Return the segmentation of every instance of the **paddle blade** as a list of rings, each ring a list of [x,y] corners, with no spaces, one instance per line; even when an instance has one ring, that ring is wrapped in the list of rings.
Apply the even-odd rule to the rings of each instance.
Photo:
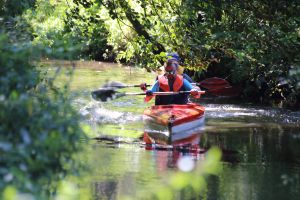
[[[107,101],[121,97],[125,95],[125,93],[120,93],[116,91],[112,88],[102,88],[98,89],[94,91],[92,91],[91,96],[92,94],[92,98],[98,101],[106,102]]]
[[[219,88],[208,90],[207,92],[216,96],[232,97],[236,97],[240,95],[241,91],[242,90],[238,87],[228,86],[230,87]]]
[[[230,87],[230,83],[224,79],[219,78],[215,77],[211,77],[213,78],[209,78],[202,81],[198,84],[197,85],[201,87],[209,90],[212,89],[217,89],[221,88]]]
[[[123,83],[115,81],[110,81],[112,82],[108,82],[103,85],[102,88],[112,88],[110,89],[115,88],[126,88],[127,86]]]
[[[112,88],[119,89],[133,87],[138,87],[142,89],[143,89],[144,86],[146,90],[146,87],[150,87],[151,85],[144,83],[133,85],[127,85],[121,82],[113,81],[109,82],[107,82],[101,87],[104,88]]]

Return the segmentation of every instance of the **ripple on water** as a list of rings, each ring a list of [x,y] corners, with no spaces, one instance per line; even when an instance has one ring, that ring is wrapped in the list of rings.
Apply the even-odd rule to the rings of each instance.
[[[264,109],[256,107],[244,106],[243,107],[236,105],[229,105],[211,104],[208,104],[204,105],[206,109],[206,117],[209,118],[248,118],[249,120],[253,119],[258,119],[262,121],[263,122],[269,122],[284,123],[300,125],[300,112],[294,112],[287,110],[283,109],[267,108]]]

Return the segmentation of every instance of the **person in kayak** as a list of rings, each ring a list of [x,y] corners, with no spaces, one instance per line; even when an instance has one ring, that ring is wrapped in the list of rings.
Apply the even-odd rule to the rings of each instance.
[[[183,78],[190,82],[190,83],[194,83],[193,79],[188,75],[185,73],[184,72],[184,68],[180,65],[178,65],[177,69],[177,73],[183,76]],[[173,59],[179,63],[179,64],[181,63],[181,59],[179,55],[177,54],[179,53],[173,52],[172,53],[168,53],[167,55],[168,59]]]
[[[168,53],[167,56],[168,60],[173,60],[177,62],[178,63],[177,67],[176,68],[177,74],[182,75],[184,79],[185,79],[190,83],[195,83],[190,76],[185,73],[184,72],[184,68],[178,64],[180,63],[181,63],[181,59],[179,55],[177,54],[179,53],[174,52],[172,53]],[[145,83],[141,83],[140,86],[141,90],[146,91],[147,89],[147,84]],[[164,71],[165,66],[162,66],[159,71],[160,71],[159,73],[163,71]],[[156,80],[158,80],[158,76],[157,75]]]
[[[184,79],[182,75],[177,74],[177,69],[179,65],[177,61],[173,59],[168,59],[168,60],[165,65],[165,74],[158,76],[158,78],[150,90],[146,90],[146,95],[145,100],[146,102],[150,101],[153,97],[153,92],[162,92],[175,91],[173,92],[182,91],[191,91],[190,93],[193,97],[198,98],[200,98],[200,94],[199,94],[197,89],[194,89],[190,82],[185,79]],[[178,94],[176,95],[159,95],[155,96],[155,105],[181,104],[186,104],[189,102],[188,98],[188,94]]]

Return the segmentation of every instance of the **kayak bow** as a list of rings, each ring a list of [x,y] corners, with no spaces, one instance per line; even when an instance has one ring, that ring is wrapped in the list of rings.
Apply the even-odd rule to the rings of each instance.
[[[188,137],[193,134],[195,134],[195,131],[203,128],[204,122],[205,117],[204,116],[205,110],[203,106],[193,103],[183,105],[162,105],[152,106],[146,109],[143,114],[143,119],[145,126],[145,132],[147,135],[149,137],[157,143],[166,143],[170,144],[174,141],[182,139]]]

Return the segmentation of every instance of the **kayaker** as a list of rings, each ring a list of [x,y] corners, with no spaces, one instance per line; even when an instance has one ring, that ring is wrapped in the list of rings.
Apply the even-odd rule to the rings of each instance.
[[[200,98],[200,94],[199,94],[197,89],[194,89],[190,82],[185,79],[184,79],[182,75],[177,74],[177,69],[179,65],[177,61],[174,59],[168,59],[166,63],[165,64],[165,73],[162,75],[158,76],[158,80],[155,82],[150,90],[146,90],[146,94],[145,101],[147,102],[151,100],[153,96],[153,92],[158,92],[158,91],[162,92],[173,91],[175,92],[180,91],[191,91],[190,93],[193,97],[198,98]],[[155,105],[181,104],[186,104],[189,102],[188,98],[188,94],[178,94],[176,95],[159,95],[155,96]]]
[[[185,73],[184,74],[184,69],[181,65],[180,67],[181,59],[177,52],[171,52],[173,53],[168,53],[167,56],[168,60],[173,60],[177,61],[178,65],[177,69],[176,67],[177,73],[177,74],[182,75],[184,79],[185,79],[189,82],[191,83],[195,83],[190,76]],[[147,89],[146,85],[148,84],[144,83],[141,83],[140,86],[141,90],[146,91]],[[159,70],[163,73],[165,66],[161,66],[163,67]],[[156,77],[156,80],[158,80],[158,77]]]
[[[176,60],[179,64],[177,68],[177,73],[183,76],[183,78],[189,81],[190,83],[194,83],[194,82],[190,76],[185,73],[184,72],[184,68],[180,65],[181,63],[181,59],[179,55],[177,54],[179,53],[173,52],[172,53],[168,53],[167,55],[168,59],[172,59]]]

